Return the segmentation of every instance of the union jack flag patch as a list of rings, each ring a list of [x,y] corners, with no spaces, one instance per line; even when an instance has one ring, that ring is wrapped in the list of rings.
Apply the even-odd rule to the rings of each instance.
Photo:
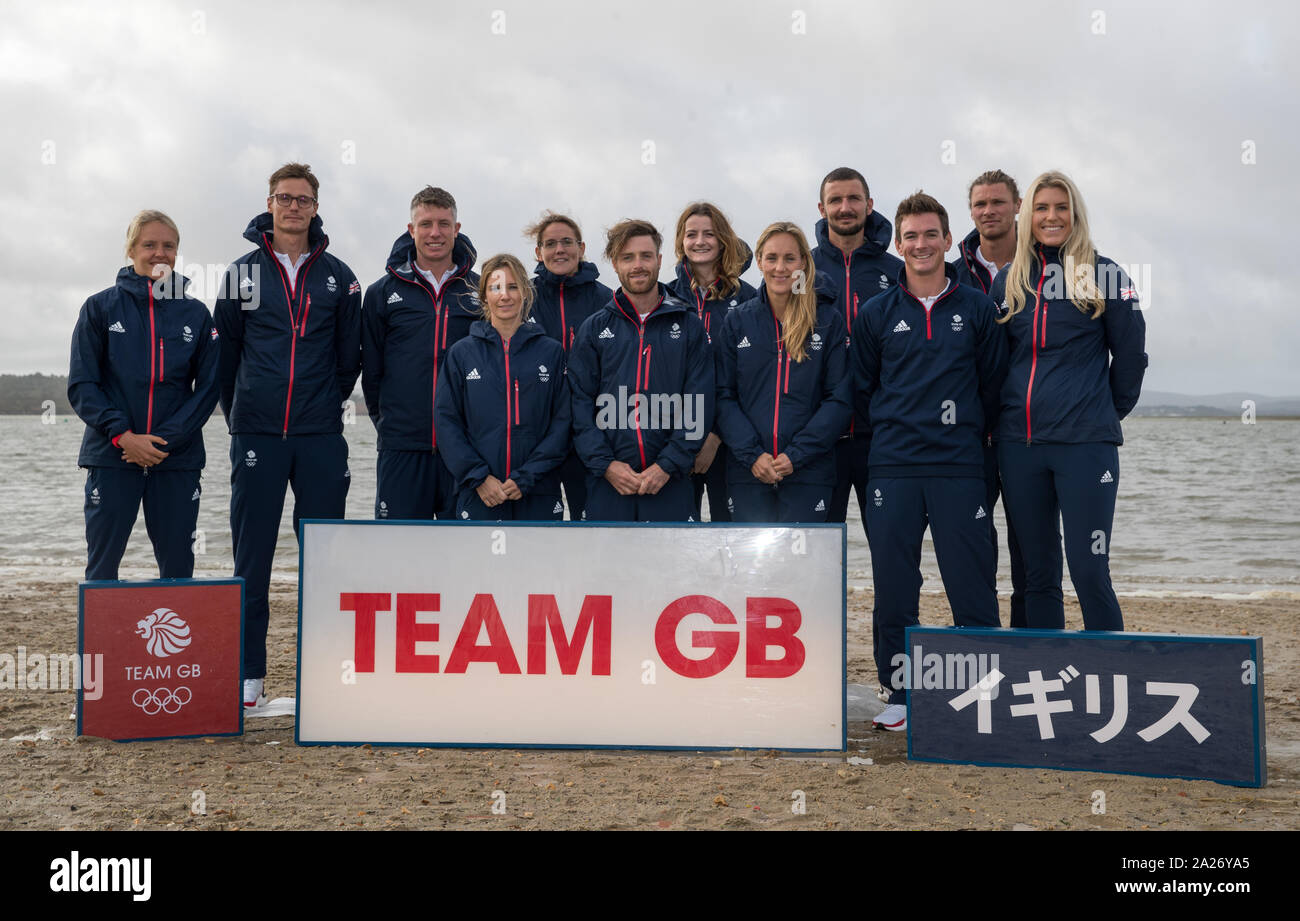
[[[1120,290],[1120,296],[1122,300],[1137,299],[1138,295],[1136,289],[1130,286],[1129,287],[1125,287]]]
[[[218,332],[215,326],[210,329],[210,335],[212,340],[218,340]]]
[[[360,293],[361,287],[358,281],[354,279],[350,284],[348,291],[349,295],[354,294]]]

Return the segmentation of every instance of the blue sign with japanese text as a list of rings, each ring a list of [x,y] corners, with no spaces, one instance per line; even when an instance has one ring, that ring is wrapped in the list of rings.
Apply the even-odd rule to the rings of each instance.
[[[1110,772],[1209,780],[1241,786],[1264,786],[1266,780],[1261,638],[1019,629],[908,627],[905,656],[897,659],[891,679],[908,687],[908,757],[915,760]]]

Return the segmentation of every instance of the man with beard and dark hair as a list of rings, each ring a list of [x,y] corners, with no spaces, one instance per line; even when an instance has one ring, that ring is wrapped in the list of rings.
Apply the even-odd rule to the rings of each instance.
[[[568,376],[572,392],[574,444],[588,472],[586,519],[614,521],[686,521],[694,519],[694,495],[690,475],[705,436],[712,428],[715,395],[714,368],[704,324],[689,307],[659,282],[662,237],[650,222],[626,219],[610,229],[605,253],[622,283],[609,302],[581,326],[569,355]]]
[[[889,220],[875,211],[867,182],[861,173],[849,167],[840,167],[829,172],[821,183],[818,208],[821,217],[816,226],[817,247],[812,251],[817,274],[833,283],[838,295],[837,305],[850,331],[861,306],[868,300],[895,284],[903,265],[900,259],[888,252],[893,228]],[[850,491],[856,491],[860,512],[865,523],[867,463],[871,434],[868,421],[856,408],[853,421],[836,445],[836,487],[832,495],[827,522],[845,522]]]

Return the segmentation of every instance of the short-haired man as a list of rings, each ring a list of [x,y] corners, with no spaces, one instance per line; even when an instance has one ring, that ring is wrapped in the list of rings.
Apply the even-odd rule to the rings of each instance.
[[[690,477],[694,460],[712,426],[715,396],[713,364],[704,325],[690,308],[659,283],[662,237],[649,221],[624,220],[610,229],[605,253],[620,279],[620,289],[581,326],[569,354],[568,377],[573,396],[574,444],[588,472],[586,519],[612,521],[689,521],[694,517],[694,493]]]
[[[220,341],[220,401],[231,435],[231,526],[236,576],[245,579],[244,705],[253,708],[262,697],[266,665],[269,583],[286,489],[291,484],[295,495],[293,519],[296,533],[301,518],[342,519],[350,480],[347,444],[342,434],[342,405],[350,396],[359,372],[361,290],[349,266],[325,250],[328,244],[318,212],[318,180],[305,164],[289,163],[271,174],[265,212],[253,217],[243,235],[257,247],[232,263],[214,313]]]
[[[1016,221],[1021,202],[1015,179],[999,169],[984,172],[972,182],[968,191],[968,201],[974,229],[958,245],[958,256],[951,264],[956,271],[959,282],[976,288],[986,294],[990,291],[993,277],[1014,258],[1017,233]]]
[[[821,216],[815,227],[817,242],[813,255],[817,276],[828,279],[835,288],[846,327],[851,330],[861,307],[866,301],[895,284],[903,263],[888,250],[893,227],[887,218],[875,211],[867,182],[861,173],[849,167],[840,167],[827,174],[820,185],[818,209]],[[855,409],[853,421],[835,446],[836,484],[828,508],[827,522],[845,522],[850,491],[856,492],[860,510],[865,521],[867,471],[871,432],[868,420]]]
[[[1016,222],[1021,200],[1015,180],[1001,169],[985,171],[973,181],[968,190],[968,201],[974,229],[958,244],[958,257],[951,262],[958,281],[988,294],[995,276],[1014,258],[1017,235]],[[1008,517],[1007,539],[1013,590],[1010,603],[1010,627],[1025,627],[1025,568],[1017,537]],[[1000,492],[1000,484],[996,449],[990,438],[986,438],[984,451],[988,520],[994,542],[995,564],[998,544],[993,512]],[[1062,565],[1058,539],[1056,559],[1058,573]]]
[[[928,522],[955,625],[999,627],[995,566],[984,487],[983,446],[1005,376],[1007,349],[1003,330],[996,325],[996,307],[986,295],[958,283],[943,258],[951,245],[947,213],[934,198],[919,192],[900,203],[896,216],[896,246],[906,266],[897,286],[869,301],[856,320],[850,337],[859,404],[868,409],[873,426],[865,526],[869,532],[875,595],[872,636],[880,682],[891,689],[889,706],[872,722],[891,731],[906,728],[907,691],[904,664],[906,626],[918,624],[922,538]]]
[[[367,288],[362,313],[362,390],[377,436],[376,519],[455,519],[457,486],[438,449],[433,404],[439,373],[448,348],[468,334],[471,324],[479,318],[478,275],[472,271],[477,258],[472,242],[460,230],[455,199],[444,189],[427,186],[412,197],[408,227],[393,243],[384,275]]]
[[[569,216],[549,211],[525,230],[525,234],[535,239],[535,255],[537,259],[534,280],[536,296],[530,317],[546,335],[559,341],[568,355],[579,330],[588,317],[610,302],[613,292],[598,280],[599,270],[594,263],[585,261],[586,248],[578,223]],[[560,469],[560,475],[570,520],[583,519],[586,502],[586,471],[575,449],[571,449]]]

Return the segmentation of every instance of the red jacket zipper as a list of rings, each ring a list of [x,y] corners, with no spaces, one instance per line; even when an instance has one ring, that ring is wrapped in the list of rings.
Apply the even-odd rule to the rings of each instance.
[[[846,320],[847,328],[852,331],[852,322],[856,315],[858,303],[856,295],[852,295],[851,286],[851,265],[852,253],[844,254],[845,266],[845,286]],[[851,417],[849,432],[850,437],[854,436],[856,420]],[[850,298],[851,294],[853,299],[850,309]]]
[[[644,351],[644,321],[640,321],[638,328],[638,346],[636,376],[636,393],[640,393],[642,388],[641,373],[642,358]],[[636,431],[642,472],[647,467],[641,425],[641,417],[639,411],[636,415]]]
[[[152,412],[153,406],[154,382],[160,372],[155,372],[153,352],[151,347],[151,368],[146,427],[146,432],[152,433]],[[156,338],[153,285],[147,285],[150,323],[150,342],[159,341],[159,350],[161,354],[161,341]]]
[[[512,462],[512,444],[511,405],[510,382],[511,381],[509,355],[509,341],[502,339],[505,368],[505,376],[507,384],[506,391],[506,416],[507,442],[505,479],[509,478]],[[515,411],[517,415],[517,395],[516,397]]]
[[[296,361],[296,342],[305,332],[306,315],[309,309],[310,299],[306,301],[301,319],[295,313],[294,300],[304,286],[297,284],[300,280],[305,282],[306,276],[314,262],[324,250],[319,244],[304,263],[292,282],[288,279],[287,272],[273,250],[270,234],[262,233],[263,242],[280,277],[290,315],[291,342],[290,371],[286,399],[286,406],[281,440],[287,439],[287,431],[289,423]]]
[[[164,377],[165,360],[164,355],[164,340],[160,337],[158,341],[159,346],[158,369],[158,381],[163,383]]]
[[[1038,340],[1038,316],[1042,290],[1046,275],[1046,262],[1042,260],[1040,279],[1036,292],[1036,298],[1031,336],[1032,357],[1030,378],[1027,386],[1026,401],[1026,445],[1030,444],[1032,440],[1031,411],[1032,388],[1036,371]],[[1043,304],[1043,337],[1045,346],[1045,333],[1046,305]]]
[[[560,282],[559,287],[559,303],[560,309],[561,331],[560,340],[563,347],[568,351],[571,341],[570,334],[571,332],[567,326],[565,301],[564,292],[564,282]]]
[[[780,401],[782,390],[782,361],[784,353],[781,322],[773,315],[774,324],[776,333],[776,380],[773,421],[773,446],[772,455],[773,459],[779,456],[778,442],[779,414]]]
[[[435,325],[433,339],[434,350],[433,357],[433,369],[431,395],[431,451],[436,451],[436,421],[433,408],[436,404],[436,394],[438,375],[438,357],[440,350],[445,351],[447,331],[449,320],[443,309],[442,296],[447,287],[465,272],[459,269],[445,281],[442,287],[436,293],[415,278],[419,267],[413,261],[410,265],[412,276],[408,283],[421,287],[433,302]],[[400,280],[409,281],[402,278],[391,269],[390,273]]]

